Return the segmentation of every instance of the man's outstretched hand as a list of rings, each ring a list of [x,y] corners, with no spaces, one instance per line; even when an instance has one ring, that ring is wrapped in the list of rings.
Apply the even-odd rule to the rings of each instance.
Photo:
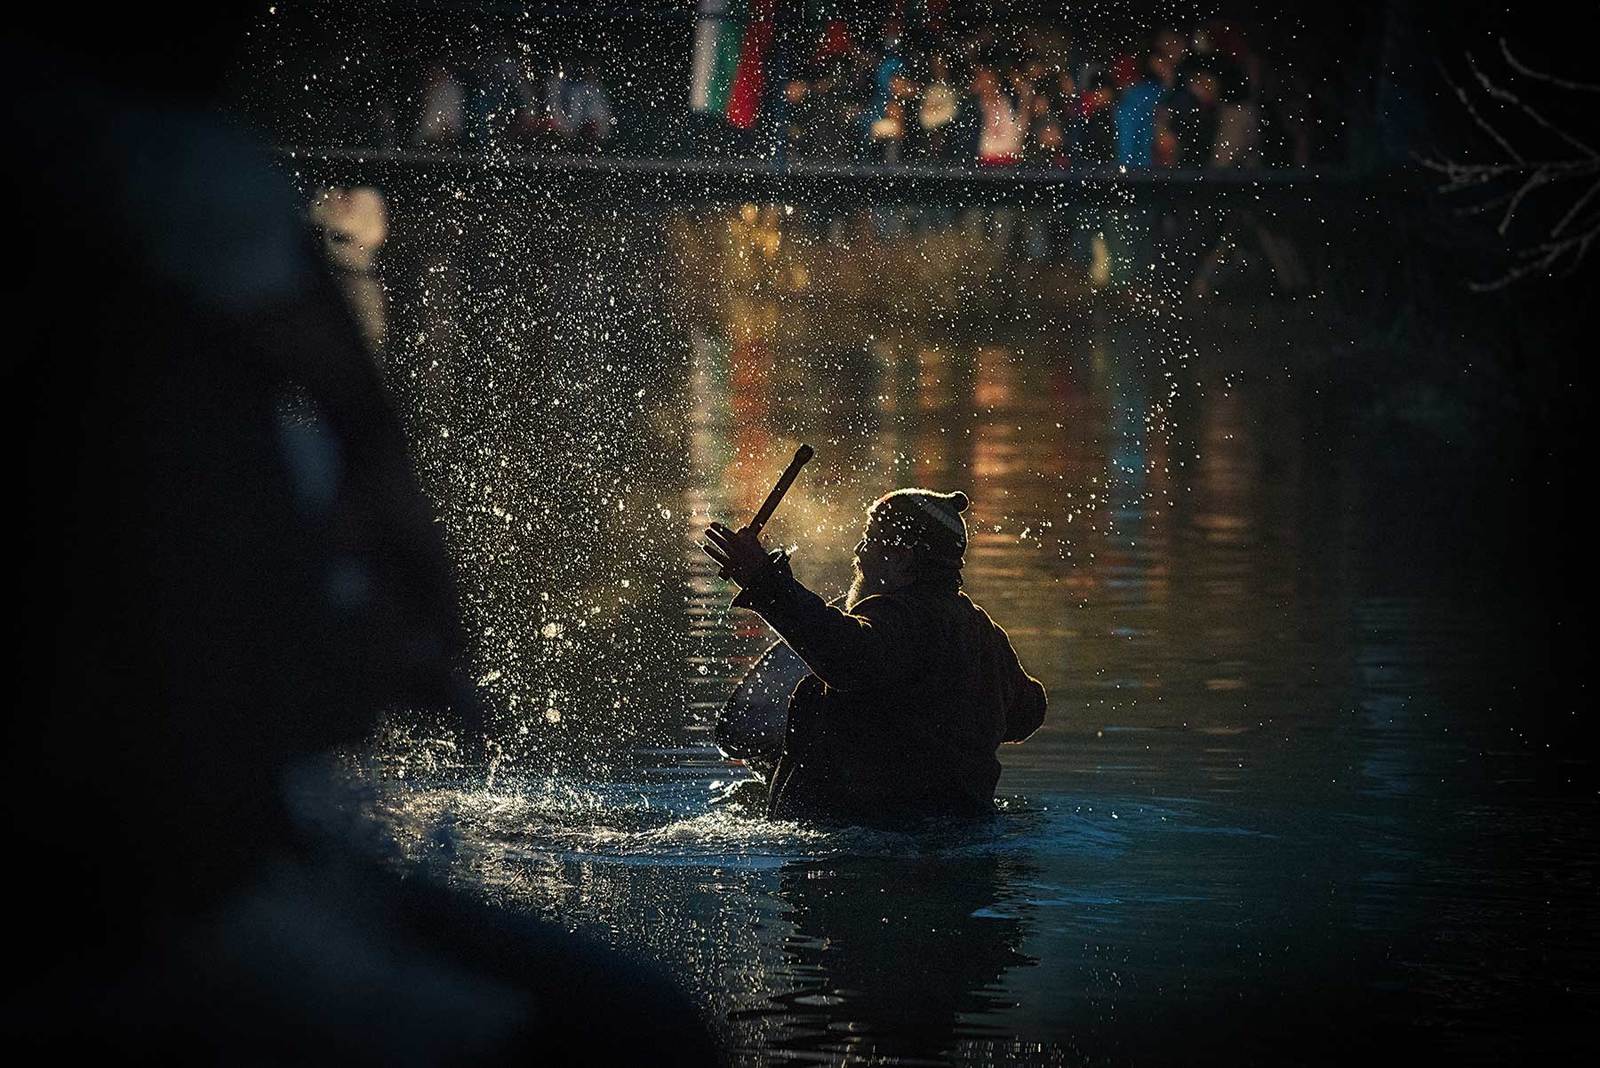
[[[705,541],[700,548],[718,564],[721,577],[730,579],[742,587],[748,587],[772,565],[769,555],[761,544],[757,535],[747,527],[734,531],[722,524],[714,522],[705,532]]]

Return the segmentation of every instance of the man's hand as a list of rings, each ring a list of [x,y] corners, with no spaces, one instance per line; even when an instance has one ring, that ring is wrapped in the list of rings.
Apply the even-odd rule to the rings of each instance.
[[[705,532],[706,540],[700,548],[718,564],[721,577],[729,579],[746,588],[771,566],[769,555],[760,542],[758,536],[747,527],[734,531],[722,524],[714,522]]]

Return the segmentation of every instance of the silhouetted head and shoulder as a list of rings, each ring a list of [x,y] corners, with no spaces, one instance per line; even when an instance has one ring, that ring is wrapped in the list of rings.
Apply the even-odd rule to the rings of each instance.
[[[968,536],[963,514],[970,505],[965,492],[943,493],[921,488],[901,488],[879,498],[868,508],[866,529],[854,549],[854,578],[846,606],[852,608],[867,597],[915,588],[952,593],[960,588]]]

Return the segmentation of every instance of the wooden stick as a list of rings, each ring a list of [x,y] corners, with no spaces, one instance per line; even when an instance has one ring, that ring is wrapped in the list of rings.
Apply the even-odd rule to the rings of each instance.
[[[808,445],[802,444],[797,450],[791,462],[776,483],[749,526],[751,532],[758,535],[781,501],[802,468],[814,455],[814,450]]]

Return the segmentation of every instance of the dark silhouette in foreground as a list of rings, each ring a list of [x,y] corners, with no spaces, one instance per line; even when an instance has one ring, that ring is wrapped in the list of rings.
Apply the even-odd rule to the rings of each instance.
[[[1001,769],[995,753],[1000,743],[1024,740],[1042,724],[1046,705],[1044,686],[1024,671],[1004,631],[961,591],[961,567],[966,546],[965,495],[906,488],[882,497],[869,508],[866,531],[855,549],[856,579],[842,608],[830,605],[795,579],[784,553],[764,551],[754,531],[709,527],[705,549],[742,588],[733,605],[758,612],[811,670],[790,696],[783,751],[769,782],[768,816],[873,825],[898,825],[930,818],[990,815]]]
[[[412,474],[398,418],[347,310],[299,219],[297,197],[249,140],[187,98],[99,82],[63,58],[3,49],[20,87],[11,131],[21,165],[8,170],[15,261],[28,267],[13,319],[5,451],[21,469],[19,634],[8,742],[4,823],[14,920],[0,1005],[0,1026],[11,1049],[114,1053],[118,1060],[324,1062],[716,1063],[718,1055],[688,1000],[648,968],[547,926],[481,906],[418,878],[406,879],[290,817],[284,776],[330,748],[361,743],[386,708],[472,712],[473,696],[455,677],[462,642],[447,559]]]

